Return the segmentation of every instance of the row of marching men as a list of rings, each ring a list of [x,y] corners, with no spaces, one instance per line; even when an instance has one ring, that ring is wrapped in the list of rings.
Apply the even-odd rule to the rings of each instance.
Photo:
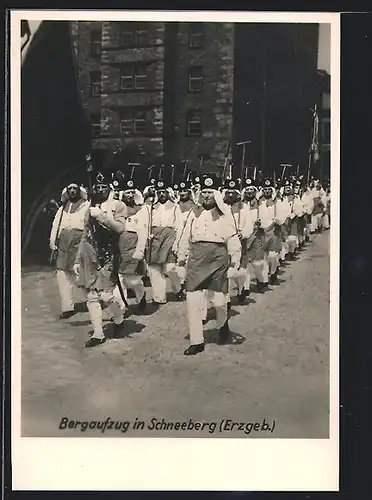
[[[73,297],[73,288],[77,285],[84,294],[93,330],[92,337],[85,343],[86,347],[98,346],[106,341],[102,319],[102,302],[110,308],[115,330],[125,330],[125,313],[128,306],[128,290],[134,291],[139,312],[144,312],[147,306],[144,277],[148,275],[152,290],[152,301],[159,306],[167,302],[167,280],[178,301],[186,300],[190,344],[184,355],[193,355],[204,351],[203,325],[207,322],[207,309],[211,304],[215,309],[220,344],[226,343],[230,335],[228,316],[232,296],[236,290],[239,303],[243,304],[250,293],[252,280],[256,280],[258,292],[263,293],[276,282],[280,265],[287,259],[294,259],[296,253],[309,239],[311,233],[329,228],[330,200],[329,188],[324,189],[317,180],[306,186],[302,179],[285,179],[279,184],[267,178],[258,184],[254,179],[220,179],[213,175],[189,176],[175,185],[162,180],[153,179],[141,190],[133,177],[116,179],[110,174],[98,173],[95,177],[89,201],[87,190],[77,182],[72,182],[63,190],[60,207],[55,215],[50,236],[50,248],[56,255],[56,275],[61,301],[61,319],[67,319],[76,313]]]

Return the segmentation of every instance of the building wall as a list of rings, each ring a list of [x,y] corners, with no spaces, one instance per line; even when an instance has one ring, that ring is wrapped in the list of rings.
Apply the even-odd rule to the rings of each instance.
[[[204,23],[204,42],[201,48],[189,48],[190,23],[177,23],[177,26],[169,26],[166,40],[168,49],[165,60],[166,68],[166,120],[170,125],[168,132],[167,151],[170,156],[186,159],[193,163],[198,163],[199,155],[209,155],[211,164],[219,164],[223,163],[227,141],[231,138],[233,109],[234,35],[234,25],[230,23]],[[201,120],[202,128],[200,136],[190,137],[187,133],[187,116],[189,111],[201,109]],[[188,79],[189,68],[194,66],[202,66],[203,88],[201,92],[189,92]]]

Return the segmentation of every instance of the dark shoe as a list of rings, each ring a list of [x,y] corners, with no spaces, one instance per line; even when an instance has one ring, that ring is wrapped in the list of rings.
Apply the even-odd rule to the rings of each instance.
[[[60,319],[65,320],[63,319],[67,319],[75,315],[76,313],[75,309],[70,311],[65,311],[60,314]]]
[[[106,338],[104,338],[100,339],[95,337],[91,337],[85,344],[86,349],[87,348],[91,348],[97,346],[106,342]]]
[[[202,322],[203,325],[206,325],[208,323],[208,319],[203,319]]]
[[[227,303],[227,310],[228,312],[231,311],[232,306],[230,301],[228,302]]]
[[[188,356],[191,355],[195,355],[204,351],[205,350],[205,346],[203,342],[202,344],[192,345],[191,345],[184,351],[184,355]]]
[[[246,298],[250,296],[251,290],[249,289],[243,289],[242,293],[244,293],[244,297]]]
[[[165,305],[167,303],[165,302],[160,302],[153,300],[152,299],[152,304],[156,305],[157,306]]]
[[[257,289],[258,293],[259,293],[263,294],[268,288],[268,283],[258,282],[257,283]]]
[[[276,283],[277,281],[278,275],[278,271],[275,272],[275,273],[271,275],[269,279],[269,283],[272,285]]]
[[[221,345],[225,344],[228,340],[230,333],[229,325],[227,320],[224,325],[219,329],[219,340],[218,344]]]
[[[183,286],[182,286],[180,290],[176,295],[176,300],[179,301],[184,301],[186,297],[185,296],[185,292]]]
[[[244,292],[244,290],[239,294],[238,293],[237,297],[239,305],[244,305],[245,303],[246,296]]]
[[[142,298],[138,305],[138,311],[140,312],[144,312],[146,309],[147,304],[146,299],[146,293],[144,293]]]
[[[114,322],[114,326],[115,334],[119,333],[124,327],[125,323],[124,319],[120,324],[115,324]]]

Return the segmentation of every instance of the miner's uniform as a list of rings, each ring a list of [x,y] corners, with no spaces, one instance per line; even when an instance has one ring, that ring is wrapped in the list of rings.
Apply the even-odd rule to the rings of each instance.
[[[169,199],[164,203],[160,203],[156,196],[152,206],[151,217],[152,224],[149,245],[147,253],[148,270],[152,288],[154,302],[160,304],[166,303],[167,278],[169,278],[173,292],[180,293],[181,285],[176,269],[176,259],[173,248],[176,239],[177,221],[179,214],[179,209],[178,205]],[[169,194],[169,189],[164,181],[157,181],[156,186],[157,191],[166,189]]]
[[[55,263],[57,283],[60,297],[61,307],[61,318],[67,318],[71,316],[75,313],[74,298],[74,288],[76,283],[76,279],[73,268],[78,249],[83,232],[85,216],[89,207],[86,190],[73,181],[63,190],[61,198],[62,204],[57,211],[53,221],[50,236],[50,248],[57,251],[57,258]],[[68,197],[67,190],[71,185],[80,188],[80,199],[73,203]]]
[[[75,271],[78,277],[77,284],[87,292],[87,303],[90,319],[93,326],[93,334],[90,340],[86,343],[86,347],[92,347],[105,341],[105,336],[103,330],[101,301],[107,304],[112,313],[114,322],[117,328],[122,328],[124,319],[124,312],[120,304],[115,298],[115,288],[117,284],[117,275],[120,257],[118,247],[118,237],[125,230],[126,218],[126,208],[123,202],[114,199],[111,192],[108,198],[95,207],[91,206],[86,215],[83,233],[75,261]],[[97,184],[109,185],[109,180],[104,174],[98,173],[96,177]]]
[[[196,354],[204,350],[203,324],[205,301],[205,293],[216,309],[216,325],[219,330],[221,343],[226,343],[229,333],[227,313],[228,278],[239,268],[241,256],[241,246],[232,217],[223,201],[221,193],[216,189],[218,183],[216,178],[208,176],[201,179],[202,189],[212,190],[217,206],[209,210],[205,209],[201,206],[197,207],[189,219],[179,244],[178,261],[180,268],[184,269],[186,278],[185,284],[188,321],[190,336],[190,347],[185,351],[185,355]]]
[[[250,287],[250,274],[247,250],[246,246],[247,240],[253,233],[253,223],[248,205],[239,199],[236,203],[229,205],[236,231],[241,241],[241,257],[240,268],[236,272],[229,280],[229,304],[235,286],[238,290],[238,299],[240,303],[243,303],[245,298],[249,293]],[[240,181],[232,179],[225,179],[226,188],[222,193],[224,197],[227,191],[234,190],[241,198]],[[245,284],[248,283],[249,285],[245,290]]]
[[[119,241],[120,260],[119,269],[119,277],[121,281],[123,289],[130,289],[134,291],[136,297],[136,301],[142,310],[146,308],[146,298],[143,277],[146,273],[145,252],[149,234],[150,212],[149,206],[145,204],[142,195],[133,179],[129,179],[122,183],[123,190],[120,194],[120,200],[125,204],[123,197],[126,190],[134,191],[134,205],[126,204],[126,217],[125,230],[120,234]],[[120,299],[120,294],[117,287],[115,293],[118,301]]]

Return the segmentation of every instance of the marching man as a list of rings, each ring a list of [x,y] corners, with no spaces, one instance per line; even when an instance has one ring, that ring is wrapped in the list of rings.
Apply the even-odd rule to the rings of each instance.
[[[126,207],[126,221],[125,230],[120,234],[119,241],[120,261],[119,272],[119,276],[125,288],[134,290],[139,310],[142,313],[146,308],[146,296],[142,277],[146,274],[145,251],[149,235],[149,222],[150,214],[148,205],[143,203],[143,197],[132,178],[122,183],[121,201],[123,201]]]
[[[155,198],[150,210],[151,229],[147,257],[148,269],[153,295],[153,302],[157,304],[166,304],[166,294],[167,276],[171,282],[172,289],[176,294],[181,301],[183,297],[180,280],[177,273],[176,266],[176,257],[173,250],[173,246],[176,240],[177,221],[179,218],[179,206],[171,200],[171,193],[165,182],[161,180],[156,182],[155,189]]]
[[[89,206],[86,190],[80,186],[75,182],[71,182],[62,192],[61,198],[62,206],[58,209],[53,221],[50,236],[50,248],[56,255],[56,263],[55,261],[57,283],[61,302],[61,319],[67,319],[75,314],[75,307],[73,297],[73,291],[76,281],[73,268],[78,249],[83,232],[85,216]]]
[[[178,255],[178,264],[181,275],[185,276],[185,282],[188,323],[191,345],[185,350],[184,355],[194,355],[204,351],[203,322],[205,311],[205,293],[216,309],[216,323],[219,330],[219,339],[220,345],[226,343],[230,333],[227,316],[227,306],[228,280],[239,268],[241,256],[241,246],[231,214],[226,210],[226,206],[223,202],[222,195],[218,190],[217,179],[211,176],[201,178],[201,206],[195,208],[187,223],[185,230],[180,240]]]
[[[75,261],[74,270],[78,279],[78,286],[82,287],[87,294],[87,303],[90,319],[94,329],[92,337],[86,342],[85,347],[94,347],[106,341],[103,331],[101,301],[108,305],[112,313],[116,330],[121,330],[124,324],[124,312],[120,304],[115,298],[114,292],[118,281],[118,272],[120,256],[118,246],[118,239],[125,229],[126,213],[126,207],[122,201],[115,200],[111,194],[110,178],[100,173],[96,177],[96,183],[93,187],[96,206],[91,205],[86,215],[83,233]]]
[[[187,180],[183,180],[178,184],[179,203],[178,201],[179,210],[177,214],[176,227],[177,230],[175,242],[173,246],[173,250],[176,256],[178,254],[178,250],[179,242],[182,236],[189,218],[192,214],[195,207],[197,206],[192,198],[191,182]],[[181,283],[182,293],[184,293],[184,279],[182,278],[180,279]]]
[[[230,299],[228,303],[228,310],[231,306],[231,296],[234,285],[238,287],[238,300],[240,304],[244,304],[245,299],[250,293],[250,274],[247,256],[247,239],[253,232],[253,223],[251,217],[251,212],[248,206],[240,200],[241,195],[240,190],[240,181],[232,179],[226,179],[226,189],[223,191],[224,201],[230,208],[237,234],[241,242],[242,250],[242,254],[239,271],[238,269],[234,276],[229,279],[229,291]],[[245,287],[246,281],[249,285],[246,291]]]
[[[279,268],[279,254],[282,249],[282,243],[281,239],[274,231],[281,221],[277,220],[275,194],[272,181],[269,179],[264,180],[263,193],[263,197],[259,203],[259,210],[261,226],[265,232],[265,255],[264,260],[266,264],[265,274],[268,278],[268,280],[272,285],[276,281]]]

